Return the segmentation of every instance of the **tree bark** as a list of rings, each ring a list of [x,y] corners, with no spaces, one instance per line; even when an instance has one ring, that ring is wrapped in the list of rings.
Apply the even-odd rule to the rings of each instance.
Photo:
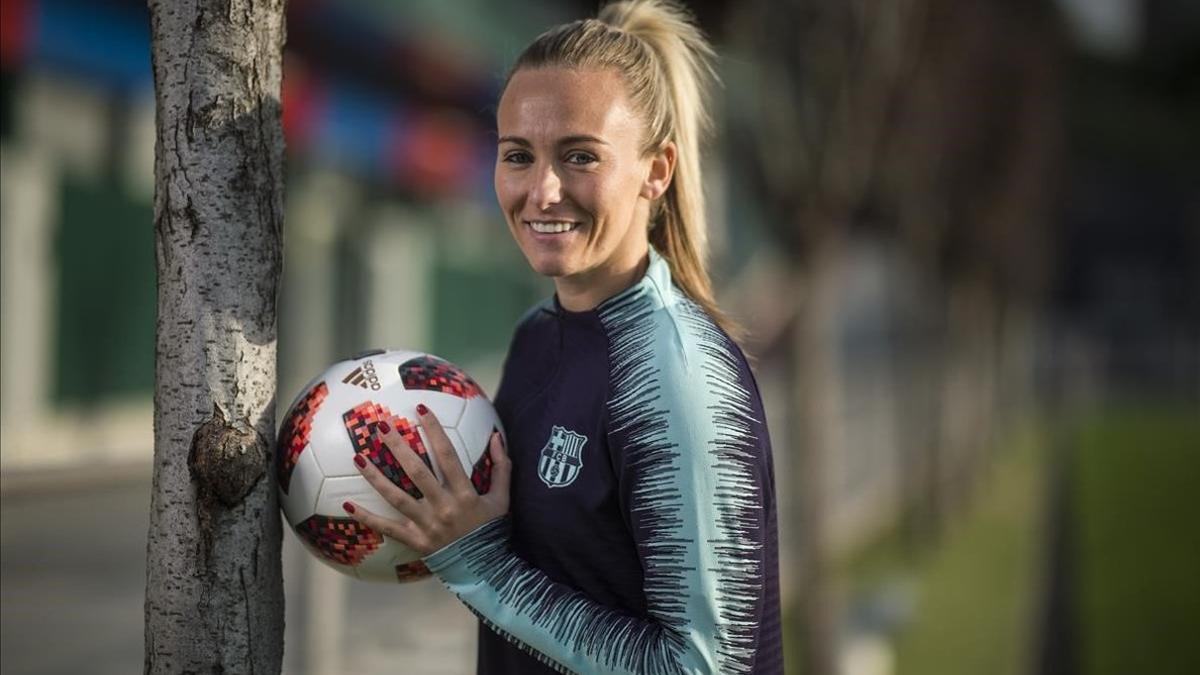
[[[280,548],[282,535],[272,463],[276,369],[276,300],[281,263],[283,145],[280,98],[284,22],[284,0],[201,0],[191,3],[150,0],[152,52],[156,98],[155,220],[158,281],[156,356],[154,473],[148,543],[145,615],[145,673],[279,673],[283,648],[283,595]]]

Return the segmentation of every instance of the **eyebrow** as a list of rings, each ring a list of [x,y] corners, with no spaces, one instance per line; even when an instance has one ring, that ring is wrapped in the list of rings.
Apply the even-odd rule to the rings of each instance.
[[[606,141],[594,136],[583,134],[576,134],[559,139],[557,144],[561,145],[579,143],[594,143],[602,145],[610,145]],[[532,145],[527,139],[516,136],[503,136],[498,139],[498,144],[509,142],[524,147],[532,147]]]

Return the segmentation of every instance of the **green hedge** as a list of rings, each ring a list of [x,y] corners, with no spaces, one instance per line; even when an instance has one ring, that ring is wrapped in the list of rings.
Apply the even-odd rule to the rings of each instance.
[[[1073,493],[1076,621],[1082,671],[1087,675],[1124,675],[1131,672],[1164,675],[1200,673],[1200,524],[1197,520],[1196,491],[1200,491],[1200,412],[1194,409],[1122,410],[1097,416],[1081,427],[1075,452]]]

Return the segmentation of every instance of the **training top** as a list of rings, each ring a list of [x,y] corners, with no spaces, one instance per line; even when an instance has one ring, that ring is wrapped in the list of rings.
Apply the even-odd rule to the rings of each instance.
[[[425,558],[426,565],[480,618],[478,665],[479,675],[522,675],[553,672],[662,674],[669,673],[782,673],[775,488],[770,443],[757,384],[740,349],[702,308],[673,284],[667,262],[651,246],[646,274],[639,282],[587,312],[565,311],[555,296],[534,307],[517,325],[494,402],[505,429],[513,466],[509,515],[488,523]]]

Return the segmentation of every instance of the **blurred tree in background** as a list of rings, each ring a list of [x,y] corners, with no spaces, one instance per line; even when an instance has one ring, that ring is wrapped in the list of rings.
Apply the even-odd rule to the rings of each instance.
[[[1005,368],[1032,369],[1005,352],[1006,322],[1029,321],[1039,297],[1049,258],[1049,221],[1058,159],[1057,38],[1052,15],[1044,2],[929,0],[878,1],[794,0],[748,3],[736,10],[734,42],[754,56],[760,78],[754,128],[731,132],[749,141],[750,161],[778,238],[793,263],[792,297],[799,299],[785,350],[793,370],[788,436],[801,456],[795,477],[800,495],[800,609],[804,674],[837,673],[838,618],[832,570],[828,467],[838,434],[832,403],[844,386],[837,366],[835,326],[846,242],[859,235],[885,238],[911,260],[920,284],[942,300],[900,317],[905,341],[894,366],[907,391],[899,418],[905,510],[912,534],[935,535],[943,515],[963,496],[984,465],[997,415],[1013,402],[997,400]]]

